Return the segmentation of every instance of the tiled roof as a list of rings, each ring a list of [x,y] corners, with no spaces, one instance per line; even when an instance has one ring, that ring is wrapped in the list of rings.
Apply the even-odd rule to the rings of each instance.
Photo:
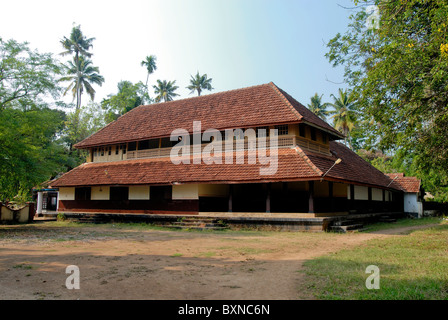
[[[290,180],[317,178],[317,175],[293,149],[279,149],[278,155],[279,163],[276,174],[270,175],[260,175],[260,167],[268,167],[268,165],[254,164],[247,164],[247,155],[245,164],[226,164],[223,160],[223,164],[194,164],[192,160],[189,164],[182,164],[176,165],[172,163],[169,157],[165,158],[130,160],[114,162],[92,163],[86,163],[68,172],[52,183],[52,187],[67,186],[120,185],[157,184],[189,183],[235,183]]]
[[[336,159],[341,158],[342,162],[334,167],[326,174],[325,179],[329,180],[387,188],[390,184],[390,179],[340,143],[331,142],[329,146],[334,156],[327,156],[320,154],[316,154],[297,148],[278,149],[278,169],[274,175],[260,175],[260,167],[265,167],[269,165],[253,164],[247,164],[247,156],[244,164],[197,164],[184,164],[174,165],[169,158],[129,160],[115,162],[95,163],[86,163],[70,171],[51,183],[52,187],[108,185],[168,184],[179,183],[247,183],[308,180],[319,180],[334,163]]]
[[[397,188],[399,188],[405,192],[412,193],[418,193],[420,190],[421,180],[415,177],[405,177],[403,173],[389,173],[387,174],[393,181],[393,185]]]
[[[78,148],[87,148],[95,146],[122,143],[132,141],[164,137],[169,137],[174,129],[181,128],[192,132],[193,121],[201,121],[202,130],[211,129],[242,128],[280,124],[305,122],[318,127],[337,137],[343,137],[341,133],[316,116],[306,108],[272,83],[196,97],[137,107],[124,115],[89,137],[74,146]]]

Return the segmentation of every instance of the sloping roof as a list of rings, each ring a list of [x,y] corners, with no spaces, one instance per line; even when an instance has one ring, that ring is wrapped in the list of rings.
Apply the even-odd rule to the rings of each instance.
[[[317,154],[297,148],[278,149],[278,168],[275,174],[269,175],[260,175],[260,168],[268,165],[254,164],[247,164],[247,155],[245,164],[195,164],[182,164],[176,165],[171,162],[170,158],[145,159],[98,163],[86,163],[72,170],[53,182],[52,187],[86,186],[105,185],[171,184],[176,183],[248,183],[309,180],[319,180],[334,163],[336,159],[341,158],[342,162],[332,168],[324,178],[328,180],[388,188],[392,180],[365,161],[356,154],[343,145],[337,142],[331,142],[330,146],[333,156]]]
[[[405,192],[410,193],[416,193],[420,192],[421,180],[416,177],[405,177],[403,173],[389,173],[387,174],[393,181],[392,185],[396,186],[395,187],[400,189]]]
[[[96,146],[114,144],[164,137],[169,137],[174,129],[181,128],[193,132],[193,121],[201,121],[202,130],[210,129],[243,128],[268,125],[305,122],[326,131],[337,138],[343,138],[342,134],[323,121],[294,99],[271,82],[266,84],[196,97],[137,107],[125,114],[96,133],[75,145],[76,148],[87,148]]]

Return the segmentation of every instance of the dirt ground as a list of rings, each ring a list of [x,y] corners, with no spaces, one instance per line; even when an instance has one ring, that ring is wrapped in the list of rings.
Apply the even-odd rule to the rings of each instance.
[[[333,252],[361,245],[369,239],[396,236],[407,232],[413,228],[392,229],[374,233],[360,233],[342,234],[326,233],[229,231],[225,232],[192,232],[148,229],[111,225],[66,226],[53,222],[41,222],[28,225],[0,226],[0,299],[79,299],[83,300],[92,299],[110,300],[115,299],[186,299],[190,300],[215,299],[219,300],[314,299],[303,285],[305,275],[301,272],[304,261]],[[67,289],[66,280],[70,275],[65,272],[68,265],[77,265],[80,271],[80,289]]]

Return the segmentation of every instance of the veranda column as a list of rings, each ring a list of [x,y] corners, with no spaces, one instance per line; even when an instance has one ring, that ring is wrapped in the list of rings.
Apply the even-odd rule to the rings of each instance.
[[[38,191],[37,196],[37,208],[36,213],[38,216],[42,215],[43,205],[43,193],[42,191]]]
[[[269,183],[267,183],[267,187],[266,200],[266,213],[270,213],[271,211],[271,184]]]
[[[229,185],[229,190],[228,207],[228,212],[232,212],[233,202],[233,185]]]
[[[314,213],[314,181],[309,181],[308,183],[309,189],[308,193],[309,195],[309,206],[308,213]]]
[[[330,206],[330,212],[334,212],[335,211],[334,208],[334,198],[333,183],[334,182],[330,181],[328,183],[329,190]]]

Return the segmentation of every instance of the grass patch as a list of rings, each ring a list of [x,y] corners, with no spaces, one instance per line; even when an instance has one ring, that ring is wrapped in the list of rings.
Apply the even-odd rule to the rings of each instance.
[[[305,268],[307,287],[318,299],[330,300],[334,299],[355,300],[448,300],[448,252],[447,248],[448,238],[448,225],[444,224],[426,230],[416,231],[409,235],[383,239],[372,240],[360,247],[355,249],[342,251],[305,262]],[[368,265],[375,265],[379,267],[380,273],[380,290],[367,290],[366,281],[371,274],[365,274]]]
[[[444,222],[443,218],[437,217],[427,217],[423,218],[417,219],[408,218],[398,219],[395,223],[380,222],[369,224],[365,226],[369,229],[362,232],[368,232],[366,233],[377,231],[390,229],[394,228],[419,226],[431,224],[439,224]]]
[[[181,253],[175,253],[170,256],[172,257],[180,257],[184,255]]]

